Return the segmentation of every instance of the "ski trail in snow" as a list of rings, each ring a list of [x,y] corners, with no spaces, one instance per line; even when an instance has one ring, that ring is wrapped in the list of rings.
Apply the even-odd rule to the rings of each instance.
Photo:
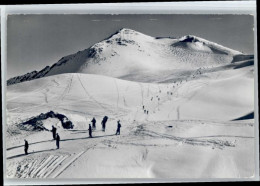
[[[46,93],[42,93],[44,94],[44,98],[45,102],[41,104],[27,108],[25,109],[21,107],[16,108],[12,109],[8,110],[10,111],[19,110],[22,112],[22,111],[26,111],[40,107],[47,105],[48,105],[47,95]],[[64,99],[65,96],[70,90],[73,79],[73,74],[71,74],[70,78],[71,76],[71,78],[69,83],[64,90],[61,96],[59,95],[57,100],[58,100],[57,104],[55,104],[54,108],[57,108],[59,102]],[[38,92],[44,89],[41,89],[41,88],[49,85],[45,85],[43,86],[42,86],[36,90],[40,90],[36,92]],[[32,92],[35,93],[35,91]]]
[[[118,110],[119,97],[119,91],[118,86],[116,82],[116,79],[114,79],[114,81],[116,86],[117,92],[117,108]]]
[[[51,80],[58,86],[61,85],[54,79]]]
[[[138,83],[140,87],[141,91],[142,103],[143,106],[144,104],[143,91],[143,87],[141,83]]]
[[[90,99],[91,99],[101,107],[101,108],[110,112],[113,112],[111,110],[105,107],[100,103],[92,96],[91,96],[84,86],[78,74],[77,75],[77,76],[81,85],[84,90],[84,91],[88,96]]]
[[[49,176],[68,156],[68,155],[65,156],[51,155],[47,158],[44,158],[40,161],[37,159],[33,161],[29,160],[29,162],[27,159],[25,163],[23,162],[19,165],[16,173],[17,177],[22,178],[45,178]]]
[[[178,106],[177,109],[177,119],[180,120],[180,106]]]
[[[139,133],[153,137],[157,137],[170,139],[175,140],[180,142],[185,143],[192,145],[196,145],[209,146],[217,147],[221,149],[222,148],[226,146],[231,147],[235,147],[235,146],[234,142],[229,141],[225,140],[213,139],[200,139],[188,137],[188,138],[183,137],[179,137],[165,134],[159,133],[149,130],[143,130]]]
[[[28,178],[29,176],[32,172],[36,166],[38,161],[37,158],[32,164],[31,162],[31,167],[29,167],[29,171],[26,173],[28,174],[24,174],[20,177],[23,178]]]
[[[72,74],[71,77],[70,81],[68,85],[68,89],[66,94],[64,94],[64,96],[62,97],[62,101],[66,95],[67,94],[70,92],[73,80],[74,76],[74,74]]]
[[[187,94],[191,93],[190,92],[190,90],[193,90],[197,88],[201,88],[205,86],[209,85],[209,82],[197,82],[195,83],[194,83],[188,86],[187,90],[184,92]],[[180,104],[183,106],[183,104],[184,104],[191,100],[197,93],[197,91],[195,91],[195,93],[190,96],[185,97],[183,94],[182,98],[187,98],[187,101]],[[183,87],[186,83],[183,84],[175,88],[174,92],[173,90],[173,95],[175,95],[181,87]],[[179,104],[176,110],[177,117],[178,121],[180,118],[180,114],[179,109],[180,111],[180,106]],[[168,114],[168,119],[170,115],[175,109],[175,106],[173,106],[171,110],[170,110]],[[177,93],[176,98],[178,98],[178,94]]]
[[[43,92],[45,103],[48,103],[47,94],[46,92]]]
[[[50,162],[49,160],[47,164],[46,162],[46,164],[39,172],[36,176],[38,178],[43,177],[44,174],[52,163],[59,157],[57,156],[53,156],[55,157],[51,158]]]
[[[29,94],[34,94],[36,92],[38,92],[42,90],[43,89],[45,89],[43,88],[49,85],[48,83],[47,83],[43,85],[38,88],[36,88],[36,89],[29,92]],[[17,98],[24,97],[22,96],[27,96],[28,94],[27,92],[21,95],[21,93],[19,96],[13,97],[9,99],[5,100],[8,102]]]
[[[58,166],[59,165],[69,156],[67,154],[66,156],[62,157],[64,156],[60,156],[50,167],[50,170],[46,173],[48,174],[46,174],[42,177],[45,178],[49,176]]]
[[[75,161],[84,153],[87,151],[83,151],[78,154],[73,158],[66,164],[55,174],[51,177],[53,178],[56,178],[58,176],[68,167]]]
[[[147,96],[149,99],[150,91],[150,84],[148,84],[148,87]]]
[[[33,178],[37,176],[37,175],[44,167],[53,157],[53,155],[51,155],[43,162],[44,163],[40,165],[36,170],[32,172],[31,177]]]
[[[72,83],[74,75],[75,74],[71,74],[69,82],[64,90],[62,94],[59,98],[58,100],[60,103],[61,99],[62,101],[68,92],[69,94],[71,87]]]
[[[127,107],[128,106],[126,102],[125,93],[126,92],[128,91],[129,87],[129,85],[128,85],[125,90],[124,95],[123,93],[124,106]]]

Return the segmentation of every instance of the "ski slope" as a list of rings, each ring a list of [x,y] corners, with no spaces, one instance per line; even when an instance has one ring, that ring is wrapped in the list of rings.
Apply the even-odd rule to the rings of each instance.
[[[45,77],[8,86],[6,95],[7,105],[6,146],[7,166],[6,175],[11,178],[55,178],[211,178],[248,178],[254,176],[254,120],[245,120],[231,121],[254,111],[254,88],[253,65],[241,68],[214,67],[199,69],[183,74],[181,78],[172,80],[169,76],[159,80],[166,83],[150,82],[136,82],[102,75],[78,73],[66,73]],[[75,127],[69,130],[59,127],[58,132],[61,137],[61,148],[57,151],[51,133],[47,131],[20,130],[19,123],[33,116],[50,111],[65,114]],[[94,138],[88,138],[88,125],[94,116],[97,120],[97,130],[93,132]],[[106,132],[102,132],[100,123],[104,115],[109,116]],[[23,141],[26,137],[30,145],[28,156],[23,155]],[[122,125],[120,137],[115,135],[117,122],[120,119]],[[50,128],[50,122],[56,122],[48,120],[44,124]],[[148,115],[144,113],[144,109],[149,111]]]

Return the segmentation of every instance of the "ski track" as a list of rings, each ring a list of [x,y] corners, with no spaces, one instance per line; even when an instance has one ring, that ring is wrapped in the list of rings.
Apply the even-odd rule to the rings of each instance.
[[[177,119],[180,120],[180,106],[178,106],[177,109]]]
[[[113,111],[105,107],[95,99],[93,99],[95,98],[91,96],[84,86],[78,74],[77,75],[77,76],[81,85],[84,90],[84,91],[88,96],[88,97],[94,101],[96,103],[103,109],[109,111],[111,114],[112,112]]]
[[[58,86],[61,85],[54,79],[51,80]]]
[[[35,89],[35,90],[28,92],[31,94],[35,94],[35,92],[38,92],[44,89],[44,87],[49,86],[49,84],[47,83],[43,85],[38,88]],[[24,97],[22,96],[28,95],[28,93],[24,93],[24,94],[11,98],[5,101],[7,101],[8,102],[17,98]]]
[[[188,86],[188,91],[187,89],[186,94],[189,94],[191,87],[194,88],[203,88],[201,87],[209,85],[209,82],[201,83],[203,82],[196,82],[196,84],[191,84],[193,85]],[[186,98],[187,98],[188,102],[189,101],[195,96],[197,92],[196,92],[190,96],[188,96],[186,97],[185,95],[181,97]],[[183,84],[182,85],[175,88],[174,87],[173,96],[177,91],[178,93],[178,89],[182,87],[185,83]],[[177,111],[177,117],[179,121],[180,117],[179,116],[180,104],[177,108],[176,113]],[[175,109],[175,106],[173,106],[173,107],[168,114],[168,118],[169,118],[171,111],[172,113]],[[176,98],[178,98],[178,95],[176,95]],[[182,105],[186,103],[185,102],[183,103],[182,104]]]
[[[68,94],[70,92],[72,83],[73,81],[74,73],[73,75],[72,73],[71,78],[68,84],[67,91],[64,91],[64,95],[63,93],[61,100],[63,100],[67,93]]]
[[[82,154],[86,152],[87,151],[83,151],[81,152],[74,157],[66,164],[60,169],[59,170],[59,171],[52,176],[52,178],[56,178],[58,176],[68,167],[75,161],[77,160],[75,159],[78,159]]]
[[[27,109],[22,108],[24,107],[18,107],[13,109],[9,109],[8,111],[12,111],[17,110],[21,112],[28,111],[32,109],[33,109],[47,105],[48,106],[47,94],[43,92],[44,96],[44,100],[45,102],[41,104],[27,108]],[[66,94],[66,92],[69,92],[70,91],[70,87],[72,83],[73,75],[72,73],[71,77],[70,82],[66,87],[63,92],[61,96],[59,95],[58,94],[58,99],[54,99],[59,101],[55,104],[54,108],[57,108],[58,105],[61,100],[63,100]],[[38,88],[34,91],[32,92],[35,93],[36,91],[37,89],[37,92],[39,92],[43,90],[45,90],[41,88],[47,85],[45,85]],[[55,97],[57,96],[54,96],[51,98]]]
[[[235,145],[233,142],[225,140],[221,140],[207,139],[199,139],[190,137],[186,138],[182,137],[178,137],[170,135],[158,133],[150,130],[142,130],[140,133],[144,135],[147,135],[151,137],[156,137],[170,139],[180,142],[185,143],[192,145],[210,146],[219,148],[221,149],[225,147],[225,146],[230,147],[235,147]]]
[[[140,87],[142,100],[142,105],[144,105],[144,100],[143,93],[144,95],[143,91],[143,87],[141,83],[138,83]]]
[[[74,162],[83,154],[87,152],[87,151],[97,145],[95,144],[93,145],[92,145],[86,149],[87,150],[82,151],[76,155],[68,162],[62,167],[58,170],[59,171],[55,173],[51,178],[55,178],[57,177],[63,172]]]
[[[42,177],[47,178],[58,166],[59,165],[68,157],[70,156],[66,155],[66,156],[62,157],[64,156],[60,156],[57,160],[57,161],[54,162],[51,166],[49,172],[45,172],[47,173]]]
[[[119,91],[117,83],[115,79],[114,78],[114,82],[117,90],[117,108],[118,110],[119,98]]]
[[[42,160],[36,159],[34,160],[26,159],[19,164],[16,171],[16,177],[21,178],[46,178],[54,172],[60,165],[63,161],[69,157],[68,155],[51,155],[48,157],[42,158]],[[23,162],[26,161],[25,163]]]
[[[54,108],[56,109],[61,101],[63,100],[65,96],[70,90],[73,79],[73,74],[71,74],[70,77],[69,83],[67,85],[61,95],[59,95],[57,100],[57,104],[55,104]]]
[[[44,98],[45,103],[47,104],[48,103],[47,94],[46,92],[43,92]]]
[[[73,79],[73,75],[75,74],[71,74],[70,78],[69,82],[70,81],[66,87],[61,95],[58,95],[58,98],[54,100],[58,100],[57,104],[55,104],[54,108],[57,108],[58,105],[61,100],[63,100],[66,95],[70,91]],[[19,110],[20,112],[29,111],[29,110],[44,106],[45,105],[47,105],[49,103],[47,99],[47,94],[43,92],[45,98],[43,99],[45,99],[45,103],[42,103],[42,104],[27,108],[28,109],[21,108],[23,107],[19,107],[12,109],[8,110],[10,111]],[[29,93],[41,92],[40,91],[44,90],[44,88],[42,88],[47,86],[49,85],[44,85],[40,87]],[[25,96],[23,95],[13,98],[9,99],[8,101],[18,98],[22,96]],[[55,81],[57,85],[58,84],[59,85],[60,84]],[[54,82],[54,80],[51,81]],[[57,96],[52,96],[55,97]],[[46,84],[48,84],[47,82]]]

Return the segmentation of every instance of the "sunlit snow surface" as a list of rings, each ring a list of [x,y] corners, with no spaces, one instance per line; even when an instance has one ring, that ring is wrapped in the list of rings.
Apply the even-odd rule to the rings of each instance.
[[[91,59],[90,63],[77,66],[77,72],[70,73],[64,72],[64,68],[69,68],[73,63],[69,62],[49,72],[48,76],[8,86],[6,97],[7,104],[6,161],[6,173],[8,178],[246,178],[254,176],[254,119],[232,121],[253,112],[254,108],[254,84],[253,65],[248,64],[248,60],[232,63],[233,56],[241,53],[210,43],[194,36],[190,36],[194,41],[190,43],[177,43],[187,39],[187,36],[173,42],[173,39],[157,39],[135,32],[121,36],[127,29],[120,32],[92,47],[103,48],[103,53]],[[56,149],[55,141],[52,140],[52,134],[48,131],[21,130],[20,123],[40,114],[51,111],[63,114],[74,124],[74,129],[64,130],[57,119],[49,119],[43,122],[49,130],[52,124],[58,126],[58,132],[61,138],[60,149]],[[93,138],[88,138],[88,126],[94,116],[97,121],[97,128],[93,133]],[[101,120],[105,115],[109,116],[106,132],[101,132]],[[29,155],[25,156],[23,150],[24,139],[29,140]],[[117,122],[120,118],[122,127],[120,136],[115,135]],[[114,44],[118,38],[128,40],[127,46]],[[159,42],[163,46],[178,45],[160,51]],[[96,64],[93,59],[104,58]],[[135,41],[129,44],[134,33]],[[225,54],[217,52],[221,49]],[[124,58],[128,54],[133,57]],[[104,47],[108,45],[113,45],[113,47]],[[145,114],[144,109],[150,112]],[[138,45],[134,44],[138,40]]]

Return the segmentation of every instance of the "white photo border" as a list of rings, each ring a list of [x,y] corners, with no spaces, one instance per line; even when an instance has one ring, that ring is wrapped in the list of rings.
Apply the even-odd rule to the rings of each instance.
[[[154,183],[189,182],[212,182],[235,181],[255,181],[259,180],[259,127],[258,104],[258,72],[257,49],[257,40],[256,1],[210,1],[206,2],[162,2],[140,3],[116,3],[80,4],[60,4],[38,5],[0,5],[1,19],[1,48],[2,94],[2,129],[3,141],[2,139],[3,147],[3,167],[4,185],[38,185],[61,184],[102,184],[125,183]],[[206,179],[203,178],[199,179],[176,179],[172,178],[166,179],[45,179],[12,179],[6,178],[5,166],[6,166],[5,142],[6,104],[6,77],[7,55],[7,16],[11,14],[228,14],[247,15],[249,14],[254,16],[254,41],[255,79],[254,84],[255,92],[254,96],[255,104],[255,153],[255,175],[251,178],[242,178],[218,179],[214,178]]]

